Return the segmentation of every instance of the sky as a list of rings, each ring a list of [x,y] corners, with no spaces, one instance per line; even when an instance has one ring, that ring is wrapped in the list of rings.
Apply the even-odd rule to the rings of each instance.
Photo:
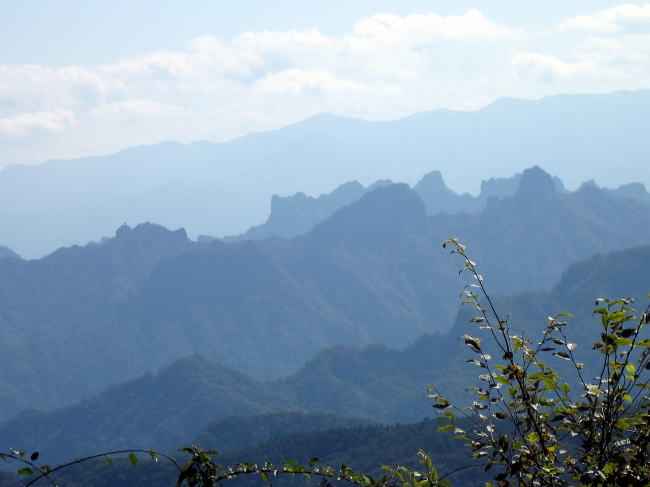
[[[0,0],[0,166],[38,163],[55,158],[68,158],[107,154],[131,146],[170,140],[189,142],[197,140],[224,141],[253,132],[278,128],[323,112],[383,121],[434,109],[476,110],[503,96],[534,99],[556,93],[599,93],[650,88],[650,3],[595,0],[549,1],[330,0],[326,2],[283,0],[180,1],[154,0],[91,2],[84,0]]]

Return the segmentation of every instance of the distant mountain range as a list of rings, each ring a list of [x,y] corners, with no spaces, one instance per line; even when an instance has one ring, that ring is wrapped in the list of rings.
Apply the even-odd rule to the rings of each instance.
[[[329,115],[320,115],[277,131],[254,134],[225,143],[198,142],[187,145],[169,142],[153,146],[132,148],[109,156],[47,162],[36,166],[11,166],[0,171],[0,241],[27,258],[39,257],[61,246],[96,240],[109,234],[124,222],[132,226],[143,221],[154,221],[171,228],[185,227],[191,235],[236,235],[267,219],[271,195],[290,195],[300,191],[312,195],[327,193],[343,181],[356,180],[366,186],[381,178],[414,183],[424,174],[439,169],[454,190],[477,192],[480,181],[495,176],[509,176],[537,162],[574,188],[586,178],[595,177],[599,184],[614,187],[634,181],[650,185],[650,141],[644,128],[650,125],[650,90],[599,95],[564,95],[547,97],[537,101],[502,99],[476,112],[433,111],[389,122],[371,122]]]
[[[483,212],[428,215],[420,195],[402,183],[377,188],[337,211],[303,235],[288,239],[271,238],[257,241],[197,243],[189,240],[183,229],[172,232],[153,224],[119,228],[114,238],[82,247],[64,248],[40,260],[0,259],[0,353],[12,367],[12,373],[0,378],[0,418],[8,418],[26,407],[56,408],[97,393],[110,384],[130,379],[196,352],[230,367],[265,380],[290,374],[324,348],[339,344],[360,345],[384,342],[403,347],[423,334],[448,330],[456,315],[458,284],[456,265],[439,245],[446,237],[457,236],[469,245],[496,293],[508,294],[550,288],[569,264],[594,254],[649,243],[650,205],[587,184],[576,192],[557,192],[558,182],[538,167],[524,171],[512,196],[488,199]]]
[[[251,430],[262,428],[260,420],[223,419],[230,415],[279,413],[284,410],[323,411],[347,416],[364,417],[383,422],[412,422],[431,415],[430,401],[424,397],[427,385],[435,385],[452,399],[461,403],[468,397],[463,389],[476,381],[476,368],[466,363],[468,353],[459,335],[466,332],[479,333],[467,320],[466,312],[461,311],[452,330],[445,335],[425,335],[401,351],[378,345],[362,348],[340,346],[322,351],[294,374],[275,382],[261,382],[199,356],[184,358],[154,374],[148,374],[135,380],[111,387],[100,394],[63,409],[49,412],[27,411],[0,426],[0,437],[6,445],[25,449],[39,447],[51,462],[100,449],[138,446],[162,450],[171,449],[198,437],[209,447],[221,449],[219,437],[224,436],[223,444],[236,448],[251,444]],[[650,245],[595,257],[572,265],[563,275],[558,285],[546,293],[526,293],[496,300],[497,308],[509,315],[512,331],[536,337],[545,325],[547,315],[562,311],[570,311],[575,313],[566,330],[572,341],[578,342],[577,357],[590,367],[587,353],[592,335],[598,336],[600,324],[590,314],[594,296],[626,296],[643,298],[650,287],[647,277],[650,272]],[[242,437],[237,440],[235,430],[227,421],[242,423]],[[323,424],[343,424],[341,417],[322,418]],[[279,428],[260,435],[261,440],[272,438]],[[283,415],[275,414],[273,419],[283,425]]]
[[[356,181],[344,183],[331,192],[315,198],[308,196],[301,192],[292,196],[282,197],[275,194],[271,199],[271,213],[265,223],[253,227],[241,235],[224,237],[225,242],[262,239],[272,237],[290,238],[307,232],[330,216],[337,210],[357,200],[367,192],[376,188],[394,184],[389,180],[380,180],[366,188]],[[459,195],[447,187],[439,171],[432,171],[424,176],[413,188],[423,201],[428,215],[435,215],[439,213],[455,214],[462,213],[478,213],[484,210],[490,198],[502,198],[514,195],[518,191],[522,173],[518,173],[508,178],[491,178],[482,182],[480,194],[475,197],[467,193]],[[630,183],[615,189],[602,188],[610,194],[637,200],[644,203],[650,203],[650,194],[642,183]],[[559,178],[554,175],[553,180],[556,192],[560,194],[568,192]],[[217,237],[199,236],[199,241],[213,241]],[[592,179],[584,186],[599,187]]]

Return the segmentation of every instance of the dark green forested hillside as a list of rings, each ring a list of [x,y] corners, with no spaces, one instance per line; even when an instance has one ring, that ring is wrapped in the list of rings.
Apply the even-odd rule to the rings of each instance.
[[[350,428],[374,424],[372,420],[356,417],[320,412],[308,412],[297,410],[272,413],[228,416],[205,425],[191,443],[201,446],[205,449],[217,449],[222,453],[234,451],[243,447],[248,447],[278,436],[324,430]]]
[[[403,350],[391,349],[385,346],[372,346],[360,349],[349,346],[339,346],[321,352],[294,374],[275,382],[260,382],[197,356],[179,361],[160,372],[110,389],[100,395],[68,408],[52,412],[26,413],[0,427],[0,437],[10,445],[28,449],[40,446],[43,453],[64,458],[107,447],[143,446],[147,448],[170,449],[197,436],[203,424],[234,414],[259,413],[296,409],[365,417],[386,423],[415,421],[431,415],[430,401],[425,398],[426,386],[435,385],[452,399],[462,404],[468,397],[464,392],[466,385],[474,385],[478,369],[466,363],[469,353],[459,337],[462,333],[480,334],[475,325],[467,323],[469,310],[462,310],[453,329],[446,335],[425,335]],[[546,325],[546,317],[557,312],[573,311],[576,316],[567,327],[568,336],[579,345],[575,354],[589,364],[588,352],[594,334],[599,333],[599,322],[590,316],[594,296],[606,295],[644,296],[650,289],[650,245],[592,258],[571,266],[554,289],[547,293],[526,293],[511,297],[497,297],[495,301],[502,314],[509,314],[512,331],[536,338]],[[490,289],[490,278],[486,277],[486,284]]]
[[[318,457],[320,465],[338,468],[344,463],[357,471],[380,477],[385,474],[380,469],[381,465],[419,467],[417,452],[421,449],[429,453],[441,476],[449,474],[455,485],[470,487],[482,485],[490,478],[483,470],[481,463],[470,459],[469,451],[462,441],[454,440],[451,434],[435,432],[441,423],[433,419],[411,424],[398,424],[393,426],[371,425],[282,434],[254,445],[231,451],[223,451],[215,457],[215,461],[224,465],[231,465],[238,462],[262,463],[268,461],[279,463],[292,457],[305,466],[311,458]],[[175,469],[164,460],[154,465],[149,459],[144,459],[135,469],[124,461],[116,461],[113,468],[103,460],[89,463],[63,471],[55,477],[59,484],[71,487],[131,487],[157,485],[162,486],[172,486],[177,475]],[[306,487],[316,485],[318,481],[313,479],[283,477],[272,479],[273,485]],[[244,486],[263,485],[259,477],[251,475],[223,485]],[[0,476],[0,487],[15,486],[16,476]],[[211,444],[219,443],[219,439],[205,436],[204,440]],[[467,467],[456,473],[451,473],[461,467]],[[38,486],[47,485],[39,481]]]

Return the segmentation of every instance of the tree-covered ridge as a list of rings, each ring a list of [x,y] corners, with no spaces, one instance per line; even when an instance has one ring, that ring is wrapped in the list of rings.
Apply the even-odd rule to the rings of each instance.
[[[338,346],[321,352],[294,374],[276,382],[261,382],[197,356],[181,360],[155,375],[147,375],[135,381],[112,387],[100,395],[67,408],[52,412],[27,412],[0,427],[0,436],[16,446],[39,445],[43,451],[53,451],[65,458],[105,447],[123,447],[144,443],[146,447],[173,448],[196,437],[204,424],[241,412],[260,413],[297,409],[305,411],[325,411],[341,415],[364,417],[387,423],[416,421],[431,414],[430,401],[424,398],[424,390],[434,383],[451,399],[460,403],[467,399],[465,385],[472,380],[473,367],[467,363],[466,347],[457,336],[474,332],[476,325],[468,324],[468,311],[462,310],[454,328],[444,335],[425,335],[401,351],[378,345],[360,349],[348,346]],[[497,306],[509,310],[511,328],[531,336],[544,325],[549,312],[573,311],[579,317],[570,321],[570,334],[579,346],[575,353],[590,368],[587,355],[588,346],[598,334],[598,325],[590,316],[594,296],[618,288],[630,296],[643,296],[650,270],[650,245],[595,257],[571,266],[554,289],[546,293],[529,293],[496,299]]]
[[[207,450],[217,449],[221,452],[232,452],[244,448],[248,448],[276,437],[325,430],[353,428],[376,424],[369,419],[351,416],[344,416],[332,413],[293,410],[273,413],[252,414],[246,415],[239,414],[225,417],[216,421],[206,424],[191,442]]]
[[[430,419],[426,419],[416,423],[391,425],[370,425],[327,428],[328,422],[319,424],[317,429],[311,428],[298,432],[281,434],[244,447],[232,450],[219,448],[220,454],[214,459],[226,465],[241,462],[262,463],[269,460],[279,464],[286,459],[292,458],[305,465],[314,457],[319,457],[319,464],[337,468],[342,464],[348,465],[357,471],[368,473],[379,478],[384,473],[378,468],[383,465],[418,467],[416,452],[420,449],[431,452],[432,459],[442,476],[458,468],[472,466],[471,460],[466,459],[463,445],[446,434],[435,431],[443,423]],[[61,471],[55,477],[59,484],[74,487],[83,485],[87,487],[133,487],[171,484],[178,474],[174,467],[163,460],[154,464],[145,455],[141,455],[142,459],[136,468],[132,467],[126,459],[114,461],[114,466],[108,465],[103,459]],[[489,477],[482,473],[482,468],[472,467],[449,476],[456,484],[470,487],[482,485]],[[273,479],[273,485],[290,486],[300,486],[313,485],[313,481],[302,478],[281,477]],[[261,485],[259,477],[231,480],[233,486]],[[0,475],[0,487],[15,486],[17,479],[15,474]],[[200,445],[220,443],[218,437],[212,438],[206,436]],[[307,415],[317,420],[321,415]],[[44,485],[42,480],[35,485]]]

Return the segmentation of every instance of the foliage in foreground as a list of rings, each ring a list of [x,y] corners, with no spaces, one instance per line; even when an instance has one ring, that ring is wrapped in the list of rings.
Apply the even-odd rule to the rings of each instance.
[[[464,246],[453,238],[445,243],[465,261],[462,271],[470,272],[475,281],[462,292],[463,303],[474,307],[477,314],[470,319],[496,348],[502,357],[498,364],[484,349],[483,338],[465,334],[462,339],[476,356],[468,362],[481,368],[481,386],[470,388],[476,398],[470,407],[456,408],[432,387],[434,404],[451,422],[441,429],[453,430],[458,438],[468,442],[474,459],[485,459],[486,468],[500,467],[495,479],[503,484],[551,486],[577,485],[604,486],[650,485],[649,449],[650,445],[650,405],[648,377],[650,366],[650,340],[643,333],[644,325],[650,322],[650,305],[641,314],[632,308],[630,299],[597,298],[594,312],[601,327],[600,339],[592,346],[600,374],[592,378],[584,377],[584,364],[576,361],[574,354],[577,345],[568,341],[564,319],[572,316],[564,313],[550,317],[539,341],[511,333],[507,317],[502,317],[495,308],[475,264],[469,257]],[[547,361],[551,359],[569,362],[576,374],[579,391],[572,393],[569,381],[564,381]],[[474,426],[467,431],[455,427],[455,411],[474,419]]]

